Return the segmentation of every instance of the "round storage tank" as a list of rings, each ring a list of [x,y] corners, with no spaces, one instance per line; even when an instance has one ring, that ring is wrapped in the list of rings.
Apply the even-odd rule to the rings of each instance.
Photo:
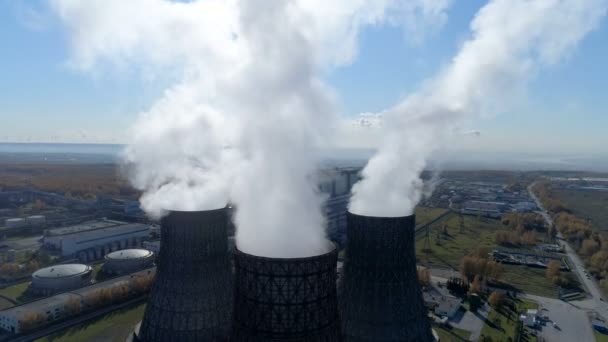
[[[45,216],[41,215],[34,215],[27,217],[27,223],[28,223],[33,226],[40,226],[45,224],[46,220]]]
[[[82,264],[60,264],[38,270],[32,274],[32,282],[29,289],[35,294],[46,295],[67,291],[82,287],[90,284],[92,276],[92,269],[90,266]]]
[[[26,221],[24,219],[20,218],[10,218],[5,221],[5,224],[6,228],[17,228],[22,227],[26,225]]]
[[[124,250],[120,250],[110,253],[105,256],[105,262],[102,269],[104,273],[114,275],[129,274],[152,266],[154,259],[154,253],[145,249],[126,249]]]

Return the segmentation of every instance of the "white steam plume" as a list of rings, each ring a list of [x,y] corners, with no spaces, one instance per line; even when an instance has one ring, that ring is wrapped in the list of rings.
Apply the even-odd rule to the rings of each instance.
[[[420,173],[425,168],[428,157],[463,120],[480,115],[489,109],[500,108],[506,104],[505,99],[542,67],[556,63],[571,51],[588,32],[595,28],[606,13],[607,0],[492,0],[479,11],[471,24],[472,37],[462,45],[461,49],[446,68],[417,92],[407,97],[400,103],[384,112],[386,135],[378,151],[370,160],[363,171],[363,179],[353,189],[350,211],[362,215],[389,217],[411,215],[421,196],[423,188]]]
[[[362,26],[382,23],[401,24],[404,18],[415,18],[421,23],[435,28],[443,22],[449,1],[339,0],[272,0],[256,1],[210,0],[183,2],[159,0],[51,0],[53,7],[66,24],[73,51],[70,65],[88,71],[102,70],[108,64],[124,68],[135,67],[147,76],[170,72],[177,80],[150,109],[141,114],[132,130],[132,140],[125,154],[133,184],[144,191],[142,202],[147,212],[160,216],[162,208],[188,210],[216,208],[231,200],[236,205],[237,246],[245,252],[272,257],[300,257],[319,253],[326,247],[321,202],[313,175],[318,161],[317,148],[326,142],[328,129],[333,128],[335,112],[332,93],[320,77],[331,68],[353,61],[356,57],[358,32]]]

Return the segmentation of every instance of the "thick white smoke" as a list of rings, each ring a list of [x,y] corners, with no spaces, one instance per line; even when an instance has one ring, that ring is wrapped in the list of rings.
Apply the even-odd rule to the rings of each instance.
[[[556,63],[571,51],[584,36],[595,27],[606,13],[607,0],[492,0],[479,11],[471,24],[471,38],[464,43],[449,65],[417,92],[383,113],[386,131],[382,144],[363,170],[363,180],[355,185],[349,211],[359,214],[388,217],[410,215],[423,194],[423,186],[419,176],[426,165],[428,157],[463,120],[480,115],[485,112],[502,110],[511,95],[542,67]]]
[[[332,91],[323,83],[321,76],[332,68],[351,62],[356,57],[358,32],[362,26],[383,23],[402,25],[406,31],[422,37],[425,31],[421,27],[437,28],[443,22],[449,1],[278,0],[259,1],[205,0],[186,2],[159,0],[51,0],[53,7],[66,25],[73,51],[70,64],[80,69],[99,72],[109,64],[122,70],[134,67],[148,77],[170,73],[176,80],[148,110],[141,114],[132,130],[132,139],[125,155],[131,181],[144,192],[142,203],[147,212],[160,216],[162,208],[186,210],[218,208],[231,201],[236,205],[237,246],[245,252],[274,257],[299,257],[320,253],[326,248],[321,196],[316,192],[315,168],[320,160],[316,149],[327,142],[328,134],[336,122]]]

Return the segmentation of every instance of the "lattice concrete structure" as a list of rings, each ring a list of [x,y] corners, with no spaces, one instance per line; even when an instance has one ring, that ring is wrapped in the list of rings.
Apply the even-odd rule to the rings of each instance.
[[[363,216],[347,213],[347,241],[345,259],[339,288],[340,298],[340,311],[345,341],[353,342],[390,341],[434,341],[417,276],[415,252],[415,216],[397,217],[375,217]]]
[[[226,341],[229,335],[232,312],[233,280],[228,252],[227,231],[227,217],[226,208],[217,210],[189,212],[173,211],[161,220],[161,243],[156,277],[138,334],[135,339],[145,342],[168,341]]]
[[[235,253],[235,290],[231,342],[276,342],[280,341],[301,342],[326,342],[341,341],[337,301],[336,278],[337,251],[332,243],[331,251],[321,255],[303,258],[269,258],[251,255],[238,250]]]

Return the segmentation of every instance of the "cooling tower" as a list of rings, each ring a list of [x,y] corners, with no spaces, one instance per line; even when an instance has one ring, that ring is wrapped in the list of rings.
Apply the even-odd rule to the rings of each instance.
[[[217,210],[188,212],[172,211],[161,220],[161,245],[155,282],[152,289],[137,338],[143,342],[170,341],[226,341],[230,332],[230,322],[232,314],[233,281],[227,245],[227,217],[226,208]]]
[[[347,239],[345,259],[339,288],[340,292],[340,311],[345,341],[361,342],[383,341],[434,341],[417,277],[415,250],[415,216],[395,217],[370,217],[347,213]]]
[[[326,342],[341,341],[337,303],[336,278],[337,252],[332,243],[330,252],[321,255],[303,258],[270,258],[251,255],[238,250],[235,253],[235,292],[231,342],[276,342],[280,341],[301,342]]]

